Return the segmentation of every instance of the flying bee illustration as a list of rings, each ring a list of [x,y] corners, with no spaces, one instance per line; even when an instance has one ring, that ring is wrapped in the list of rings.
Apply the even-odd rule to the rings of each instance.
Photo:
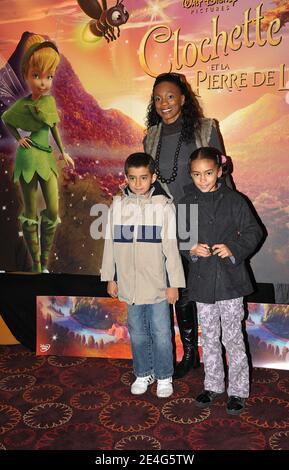
[[[117,0],[116,5],[110,8],[107,8],[107,0],[101,0],[102,6],[98,0],[77,0],[80,7],[86,15],[93,19],[87,25],[90,33],[95,36],[100,38],[104,37],[109,42],[117,39],[120,35],[120,30],[119,26],[126,23],[129,17],[129,13],[128,12],[123,4],[123,0]],[[117,31],[117,37],[115,33],[115,28]]]

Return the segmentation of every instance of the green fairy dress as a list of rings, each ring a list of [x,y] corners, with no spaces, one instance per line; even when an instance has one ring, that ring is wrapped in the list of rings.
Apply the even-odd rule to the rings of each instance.
[[[60,121],[54,97],[50,95],[42,96],[37,100],[32,100],[31,95],[30,96],[19,99],[6,111],[2,114],[2,119],[7,127],[18,141],[21,137],[17,130],[18,129],[31,132],[29,137],[31,140],[31,148],[24,148],[20,145],[17,150],[14,171],[14,182],[18,181],[21,174],[27,184],[31,181],[35,172],[46,181],[48,181],[52,172],[58,177],[58,171],[55,158],[53,154],[53,150],[48,141],[50,130],[61,153],[65,152],[56,125]]]

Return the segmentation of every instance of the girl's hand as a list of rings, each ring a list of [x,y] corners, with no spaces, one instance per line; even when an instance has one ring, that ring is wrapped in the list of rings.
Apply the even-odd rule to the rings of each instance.
[[[170,287],[166,289],[166,298],[168,303],[171,304],[175,304],[179,297],[178,292],[178,288],[177,288]]]
[[[211,256],[210,249],[208,244],[200,244],[198,243],[192,247],[190,251],[190,255],[192,255],[200,257],[209,257]]]
[[[220,256],[222,258],[233,256],[233,255],[230,249],[224,244],[216,244],[212,246],[213,254],[216,255]]]
[[[114,298],[116,298],[118,295],[118,287],[116,282],[114,281],[108,281],[107,287],[107,291],[110,296]]]
[[[30,138],[26,137],[22,138],[18,140],[19,145],[23,147],[24,148],[31,148],[31,147],[30,143],[32,142]]]
[[[75,168],[75,164],[73,159],[68,155],[70,154],[64,153],[62,156],[65,162],[65,164],[68,166],[72,166],[70,167]]]

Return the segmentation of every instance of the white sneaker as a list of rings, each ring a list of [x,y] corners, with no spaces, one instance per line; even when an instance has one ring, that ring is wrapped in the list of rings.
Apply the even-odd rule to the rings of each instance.
[[[172,377],[170,377],[166,379],[159,379],[157,382],[157,396],[160,398],[166,398],[172,395],[173,393]]]
[[[153,376],[151,375],[143,377],[137,377],[137,378],[133,383],[131,386],[131,393],[135,395],[139,395],[144,393],[147,391],[148,385],[152,384],[154,381],[155,380]]]

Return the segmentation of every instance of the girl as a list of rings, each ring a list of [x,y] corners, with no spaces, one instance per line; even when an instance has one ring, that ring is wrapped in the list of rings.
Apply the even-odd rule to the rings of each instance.
[[[187,231],[193,221],[189,219],[189,207],[192,203],[198,206],[198,243],[191,248],[190,252],[184,253],[190,260],[188,287],[190,300],[196,301],[202,335],[203,356],[205,375],[205,389],[196,399],[196,404],[201,407],[210,405],[214,399],[224,392],[224,375],[220,334],[222,325],[222,341],[227,351],[229,364],[229,375],[227,413],[238,414],[243,409],[245,401],[249,394],[249,370],[241,326],[241,322],[244,316],[243,296],[251,293],[253,289],[245,264],[245,259],[254,252],[262,237],[262,231],[245,200],[239,193],[230,189],[221,178],[222,172],[222,161],[226,158],[215,148],[203,147],[193,152],[189,160],[189,173],[193,182],[185,188],[185,195],[179,203],[186,205],[187,217]]]
[[[59,54],[55,44],[38,35],[31,35],[27,40],[25,45],[24,54],[21,65],[22,73],[31,91],[30,95],[16,101],[2,116],[4,122],[19,144],[16,154],[14,173],[14,182],[20,181],[24,203],[24,211],[19,218],[22,224],[22,230],[32,258],[34,272],[47,272],[47,266],[49,254],[57,225],[60,221],[58,214],[58,187],[57,182],[58,172],[56,162],[48,139],[50,130],[64,160],[68,164],[74,167],[74,163],[70,156],[65,152],[56,125],[59,119],[54,98],[47,94],[51,88],[54,75],[60,60]],[[38,233],[37,202],[37,190],[39,182],[47,208],[41,212],[41,222],[40,226],[41,238],[41,255]],[[18,133],[18,128],[32,133],[27,137],[23,137]]]
[[[196,148],[209,145],[222,149],[222,143],[214,120],[204,118],[201,106],[186,80],[185,76],[177,73],[165,73],[158,76],[155,81],[150,102],[147,113],[147,135],[144,142],[145,151],[155,158],[156,164],[156,173],[159,180],[172,195],[176,206],[184,194],[184,186],[190,182],[187,167],[188,158]],[[176,313],[181,339],[183,344],[184,354],[182,360],[175,369],[174,378],[181,378],[193,367],[199,367],[198,338],[198,330],[196,304],[188,299],[188,289],[180,289],[180,301],[176,305]],[[188,265],[185,258],[182,258],[184,270],[187,278],[188,270]]]

